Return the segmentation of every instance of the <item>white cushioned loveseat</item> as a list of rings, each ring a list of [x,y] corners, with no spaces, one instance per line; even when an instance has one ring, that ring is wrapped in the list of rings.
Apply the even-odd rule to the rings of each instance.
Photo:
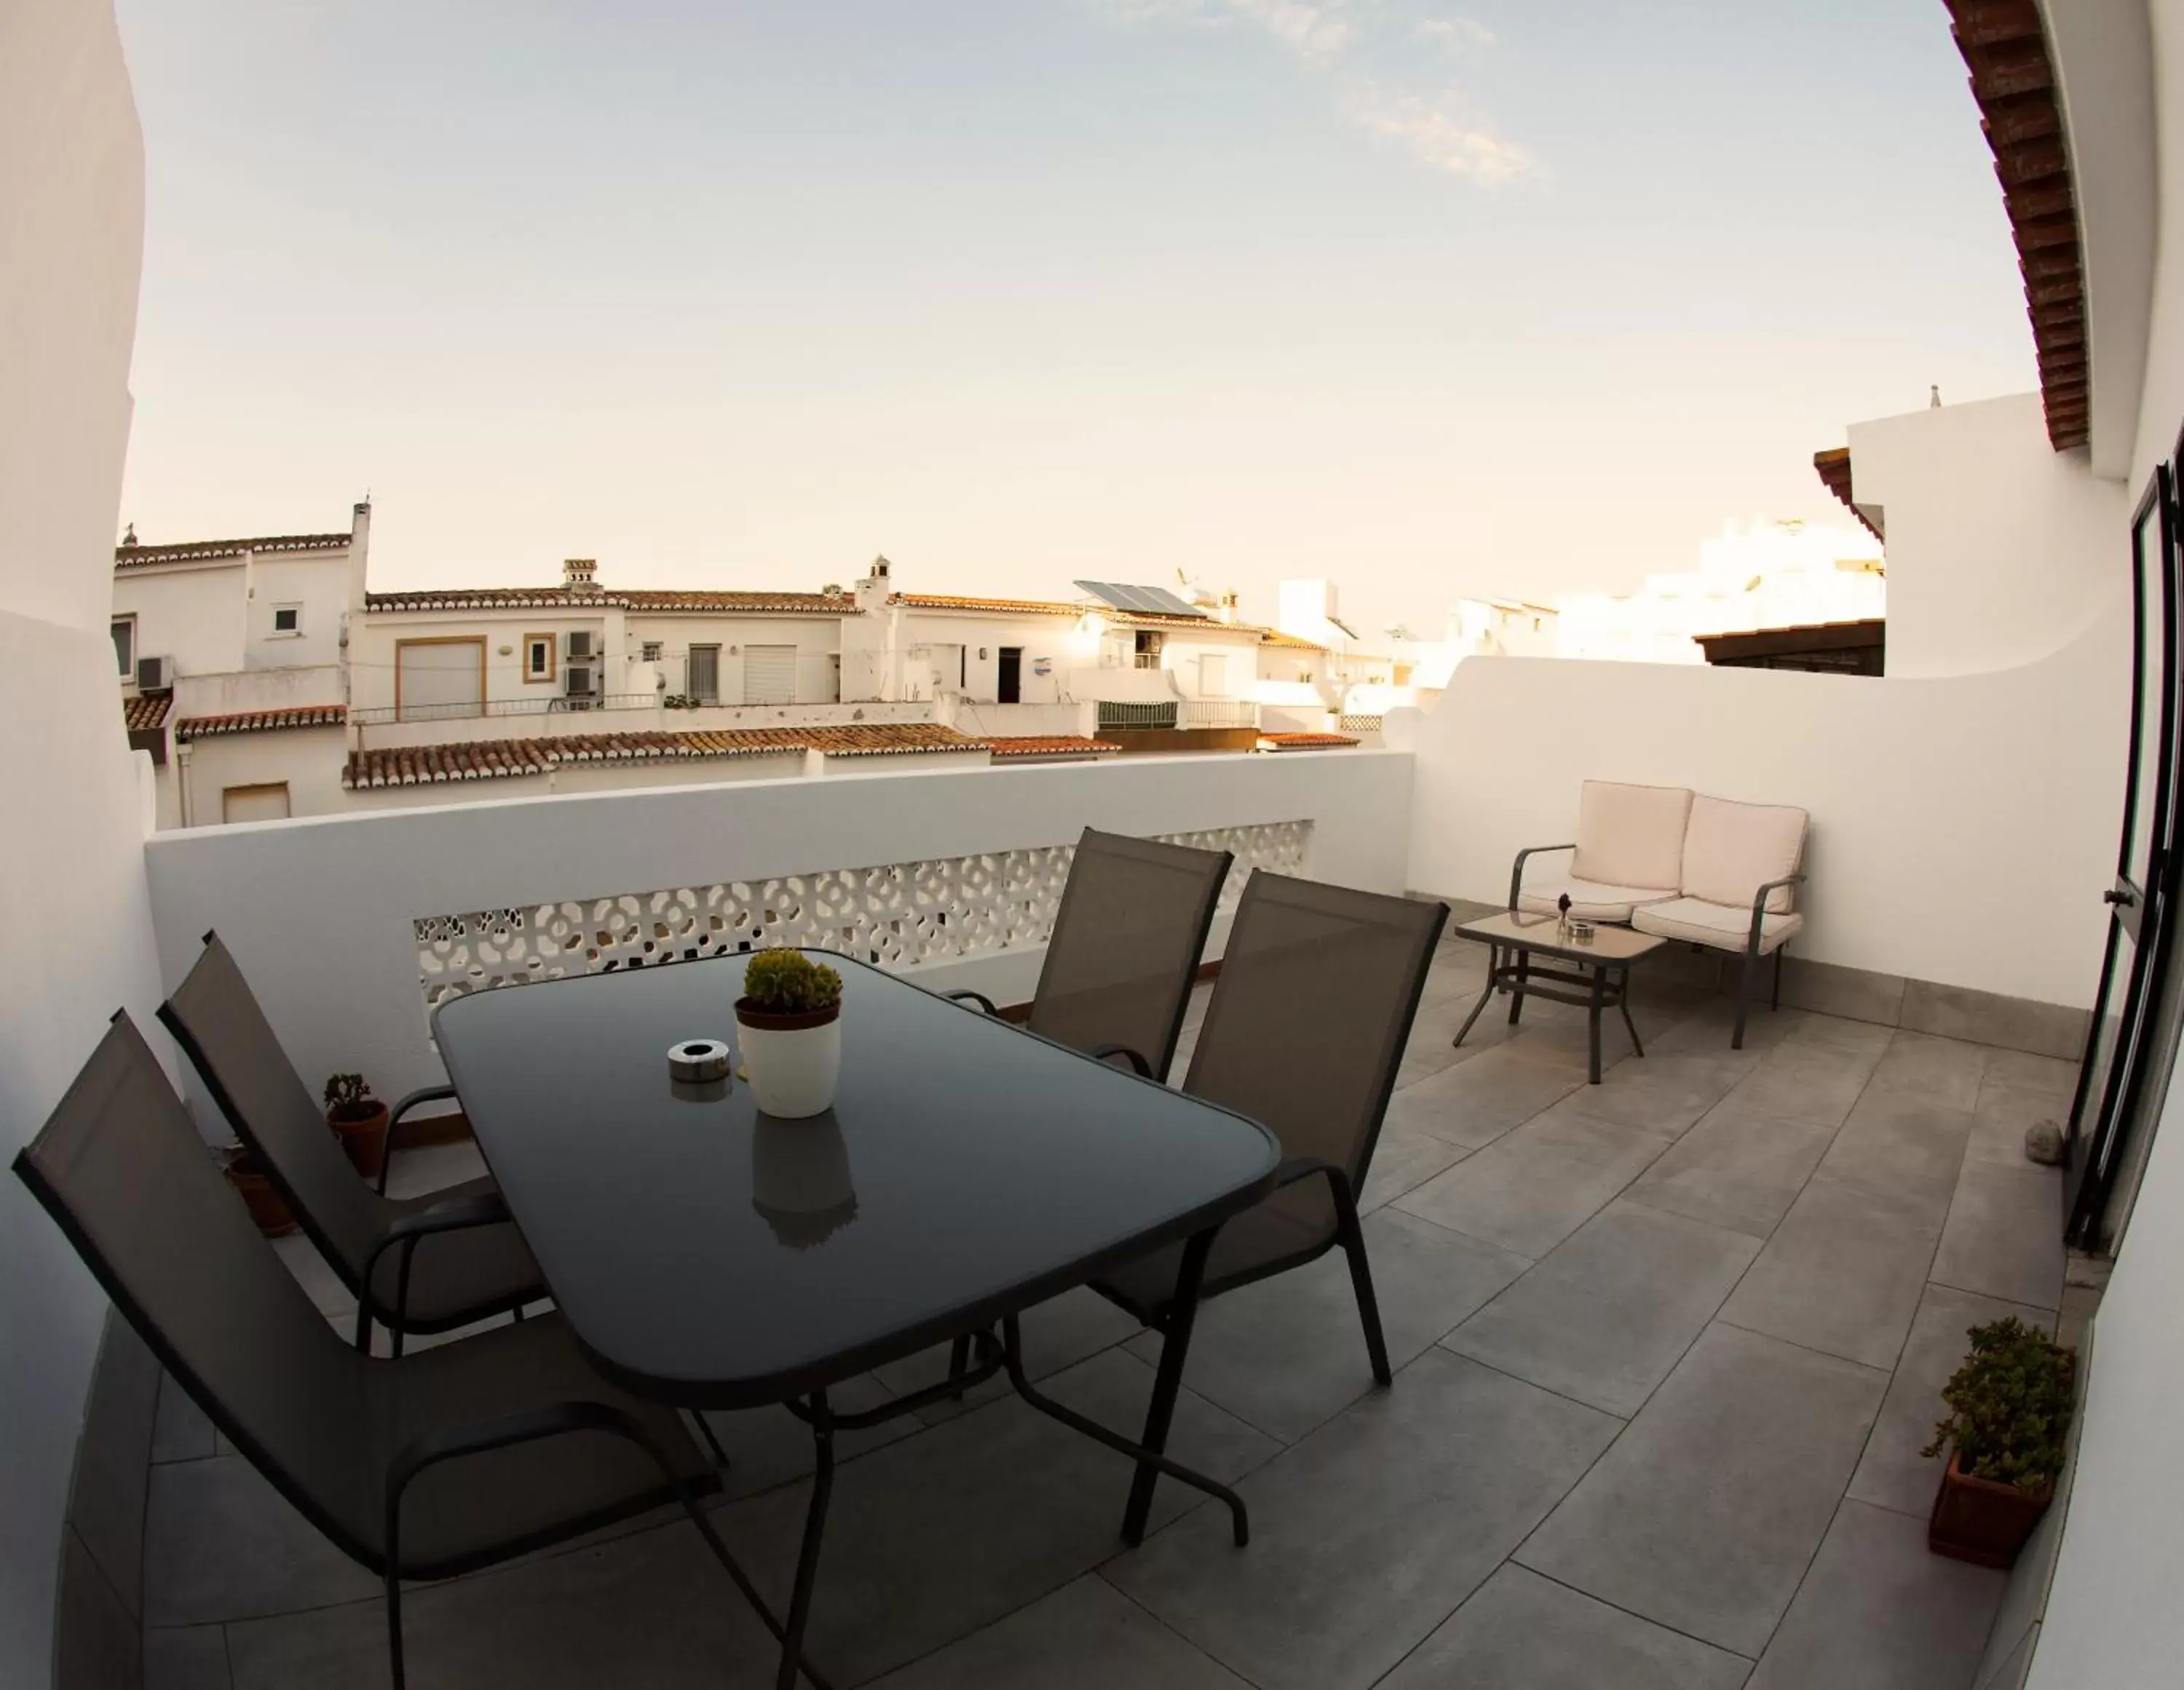
[[[1641,931],[1743,955],[1732,1046],[1741,1048],[1751,983],[1760,959],[1771,953],[1775,960],[1773,1001],[1779,1007],[1781,953],[1803,921],[1793,903],[1810,817],[1802,808],[1735,802],[1680,788],[1589,781],[1581,785],[1575,840],[1570,844],[1531,847],[1518,853],[1513,870],[1509,908],[1552,914],[1566,895],[1573,919],[1630,926]],[[1529,858],[1567,851],[1572,854],[1565,874],[1527,873]]]

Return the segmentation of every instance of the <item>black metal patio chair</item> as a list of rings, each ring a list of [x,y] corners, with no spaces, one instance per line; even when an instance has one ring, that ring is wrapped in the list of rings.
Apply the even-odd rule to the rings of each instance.
[[[1234,855],[1085,829],[1078,843],[1025,1026],[1036,1034],[1095,1057],[1122,1056],[1146,1077],[1164,1078],[1172,1062],[1204,946]],[[978,992],[960,991],[946,994],[998,1013],[990,998]]]
[[[699,1504],[720,1481],[674,1409],[637,1398],[609,1382],[584,1359],[558,1314],[506,1326],[396,1360],[372,1357],[345,1344],[250,1224],[136,1026],[119,1013],[90,1060],[14,1167],[148,1347],[225,1436],[318,1531],[384,1582],[393,1685],[404,1684],[400,1581],[443,1578],[476,1570],[671,1503],[679,1504],[778,1640],[783,1630]]]
[[[386,1161],[391,1159],[395,1120],[423,1101],[454,1096],[453,1087],[431,1087],[404,1098],[390,1110],[388,1145],[376,1191],[359,1176],[328,1128],[317,1104],[281,1046],[240,969],[215,933],[206,933],[203,951],[183,982],[157,1013],[195,1067],[237,1137],[254,1152],[309,1237],[358,1301],[356,1343],[365,1348],[374,1320],[388,1328],[398,1356],[405,1334],[445,1331],[546,1298],[549,1294],[538,1268],[488,1176],[413,1198],[389,1199],[383,1195]]]
[[[1196,1302],[1302,1265],[1339,1245],[1346,1255],[1373,1379],[1385,1386],[1392,1378],[1357,1206],[1448,909],[1445,904],[1370,893],[1256,871],[1245,890],[1183,1090],[1256,1120],[1280,1138],[1285,1156],[1272,1194],[1214,1232],[1164,1249],[1093,1282],[1096,1290],[1165,1336],[1145,1437],[1164,1438],[1179,1388]],[[1152,1478],[1144,1472],[1133,1489],[1124,1529],[1131,1543],[1142,1537],[1151,1498]]]

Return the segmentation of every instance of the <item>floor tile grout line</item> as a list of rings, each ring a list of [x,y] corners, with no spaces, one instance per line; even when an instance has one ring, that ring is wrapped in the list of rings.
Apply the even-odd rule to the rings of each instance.
[[[2059,1317],[2060,1304],[2049,1305],[2018,1298],[2001,1296],[1995,1293],[1930,1277],[1930,1274],[1925,1282],[1926,1287],[1953,1292],[1961,1295],[1976,1297],[1994,1302],[2011,1304],[2022,1308],[2031,1309],[2053,1317]]]
[[[1516,1562],[1512,1561],[1527,1572],[1585,1598],[1658,1629],[1756,1666],[1758,1658],[1619,1604],[1527,1564]]]
[[[1440,1349],[1456,1359],[1485,1369],[1513,1381],[1596,1414],[1603,1415],[1619,1422],[1617,1438],[1635,1416],[1635,1413],[1627,1416],[1527,1378],[1507,1368],[1450,1347],[1446,1340],[1462,1329],[1460,1326],[1429,1346],[1428,1349]],[[1563,1500],[1557,1497],[1557,1506]],[[1570,1488],[1576,1487],[1574,1480]]]
[[[1893,1368],[1886,1368],[1755,1328],[1717,1315],[1711,1324],[1719,1324],[1741,1333],[1797,1349],[1803,1353],[1880,1376],[1893,1382]]]
[[[1106,1576],[1105,1568],[1114,1564],[1112,1559],[1092,1570],[1090,1576],[1153,1621],[1156,1625],[1195,1654],[1256,1690],[1263,1690],[1261,1682],[1210,1648],[1201,1644],[1134,1595]]]

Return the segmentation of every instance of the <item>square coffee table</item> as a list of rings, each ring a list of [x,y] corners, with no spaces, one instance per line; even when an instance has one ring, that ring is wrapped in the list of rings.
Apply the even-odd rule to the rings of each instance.
[[[1595,1085],[1601,1081],[1601,1023],[1602,1009],[1611,1005],[1620,1010],[1638,1057],[1645,1054],[1627,1004],[1630,967],[1663,948],[1665,940],[1624,927],[1595,924],[1590,942],[1581,943],[1564,929],[1557,915],[1506,911],[1453,925],[1453,933],[1490,948],[1487,987],[1451,1042],[1459,1047],[1498,987],[1512,993],[1509,1022],[1518,1024],[1524,997],[1535,996],[1585,1007],[1589,1010],[1589,1079]],[[1532,963],[1535,954],[1571,967],[1543,969]]]

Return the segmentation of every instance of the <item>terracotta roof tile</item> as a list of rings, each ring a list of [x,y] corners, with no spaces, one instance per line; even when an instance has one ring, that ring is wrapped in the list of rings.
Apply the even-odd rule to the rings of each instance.
[[[337,704],[321,704],[178,720],[175,725],[175,737],[179,742],[224,735],[296,729],[343,726],[347,720],[346,708]]]
[[[154,731],[164,726],[172,703],[171,692],[125,696],[122,700],[125,730],[131,733]]]
[[[1062,736],[1006,736],[992,737],[989,742],[993,757],[997,759],[1117,754],[1123,749],[1117,743],[1083,737]]]
[[[1966,65],[2020,254],[2051,444],[2059,451],[2085,444],[2089,437],[2089,373],[2084,353],[2086,336],[2081,251],[2075,209],[2075,187],[2039,7],[2034,0],[1946,0],[1960,54]]]
[[[800,753],[810,749],[836,756],[896,755],[985,751],[990,743],[931,722],[811,727],[610,733],[521,740],[474,741],[380,748],[351,753],[342,780],[351,789],[421,785],[542,774],[556,766],[600,763],[659,762]]]
[[[1287,649],[1325,652],[1328,648],[1321,643],[1283,632],[1278,630],[1266,630],[1262,637],[1262,644]]]
[[[844,615],[858,614],[854,598],[845,594],[793,592],[569,589],[566,585],[531,587],[467,588],[458,587],[366,594],[366,613],[506,609],[546,609],[571,610],[618,609],[632,611]]]
[[[179,562],[205,561],[242,555],[245,552],[276,553],[331,550],[348,547],[353,536],[347,533],[292,535],[153,546],[141,543],[117,545],[114,551],[115,568],[123,569]]]
[[[1323,732],[1263,732],[1257,737],[1260,748],[1280,751],[1320,748],[1337,748],[1356,747],[1362,742],[1357,737],[1346,734]]]
[[[1848,447],[1819,451],[1814,457],[1814,466],[1823,483],[1876,539],[1885,540],[1883,531],[1867,517],[1854,501],[1852,459]]]

